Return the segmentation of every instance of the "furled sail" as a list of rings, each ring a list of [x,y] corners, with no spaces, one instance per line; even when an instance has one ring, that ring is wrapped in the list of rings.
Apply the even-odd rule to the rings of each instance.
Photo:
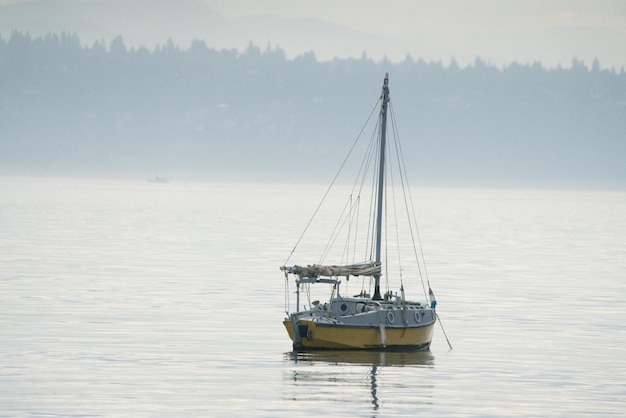
[[[316,264],[304,266],[300,266],[296,265],[292,266],[281,266],[280,269],[288,273],[295,274],[302,278],[306,277],[311,278],[316,278],[322,276],[328,277],[339,276],[373,276],[381,274],[381,263],[372,261],[348,265],[339,266],[335,265],[322,265]]]

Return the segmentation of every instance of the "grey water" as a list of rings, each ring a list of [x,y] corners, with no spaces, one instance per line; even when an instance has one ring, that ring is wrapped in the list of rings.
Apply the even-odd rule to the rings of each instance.
[[[438,299],[438,313],[454,350],[450,350],[441,327],[437,327],[430,352],[404,353],[319,352],[294,354],[283,326],[285,280],[278,268],[283,263],[325,189],[311,185],[227,184],[26,178],[0,177],[0,416],[368,416],[620,416],[626,407],[626,192],[477,189],[414,189],[429,279]],[[415,289],[405,282],[408,294]]]

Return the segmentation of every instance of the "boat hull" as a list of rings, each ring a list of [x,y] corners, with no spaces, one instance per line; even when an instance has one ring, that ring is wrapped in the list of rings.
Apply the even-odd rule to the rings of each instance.
[[[293,325],[291,319],[285,319],[284,325],[291,339],[294,343],[294,349],[361,349],[384,350],[428,350],[433,336],[434,322],[416,327],[393,327],[355,326],[340,324],[321,323],[311,320],[301,319],[297,322],[299,329],[306,329],[306,335],[295,338]]]

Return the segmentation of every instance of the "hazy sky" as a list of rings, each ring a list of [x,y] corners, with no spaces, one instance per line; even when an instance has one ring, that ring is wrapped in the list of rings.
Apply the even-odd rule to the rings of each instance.
[[[591,63],[595,57],[606,67],[626,65],[626,0],[376,0],[317,0],[313,1],[291,0],[206,0],[209,4],[225,16],[231,18],[254,15],[275,15],[290,18],[303,18],[314,17],[372,34],[389,41],[384,45],[396,44],[396,48],[388,48],[387,56],[398,59],[408,52],[415,57],[421,56],[448,61],[453,55],[460,62],[472,62],[477,55],[497,64],[506,63],[516,60],[527,62],[538,60],[552,66],[560,63],[568,67],[573,56]],[[350,54],[357,55],[368,45],[355,45]]]
[[[14,20],[0,10],[0,33],[5,35],[20,24],[33,33],[64,30],[77,31],[82,40],[108,39],[120,33],[128,43],[164,43],[169,37],[184,46],[192,39],[203,38],[210,47],[244,49],[250,41],[262,47],[268,44],[282,48],[291,57],[313,50],[318,59],[327,60],[336,57],[360,57],[365,50],[370,58],[379,59],[385,56],[395,61],[403,60],[409,53],[412,57],[449,63],[453,56],[461,66],[470,63],[478,57],[500,66],[514,62],[531,63],[537,61],[548,67],[569,66],[573,58],[581,59],[589,66],[596,57],[603,67],[619,70],[626,65],[626,0],[305,0],[34,0],[36,5]],[[210,9],[202,10],[202,1],[227,19],[228,24],[220,26],[211,20]],[[76,15],[77,5],[100,5],[97,12],[85,12],[96,8],[80,7],[80,16]],[[0,0],[0,5],[23,2],[27,0]]]

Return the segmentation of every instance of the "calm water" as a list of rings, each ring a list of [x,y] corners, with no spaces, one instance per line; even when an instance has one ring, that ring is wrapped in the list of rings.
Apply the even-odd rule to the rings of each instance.
[[[321,188],[266,185],[169,183],[0,178],[0,416],[287,416],[621,416],[626,409],[626,193],[609,192],[416,189],[425,255],[443,324],[454,349],[450,351],[439,327],[430,353],[350,353],[290,354],[291,344],[281,324],[284,313],[283,278],[279,270],[322,192]]]

